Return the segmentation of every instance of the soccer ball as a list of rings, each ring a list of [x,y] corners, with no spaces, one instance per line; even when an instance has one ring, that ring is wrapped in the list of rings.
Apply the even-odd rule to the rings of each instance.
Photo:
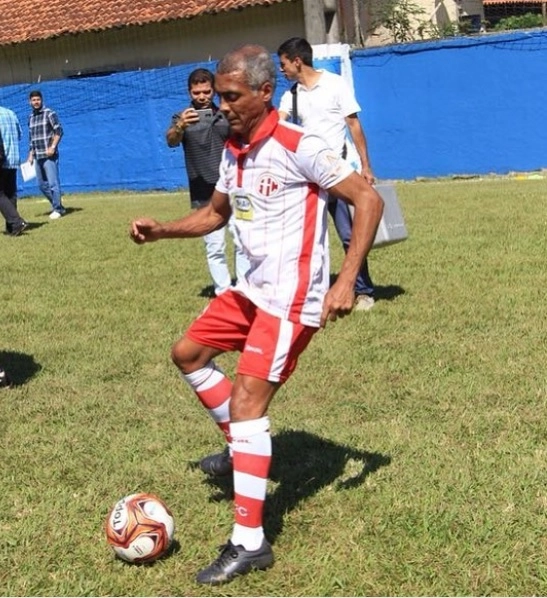
[[[128,562],[135,563],[148,563],[156,560],[166,553],[172,541],[175,528],[174,520],[171,512],[164,502],[155,495],[146,493],[137,493],[125,497],[118,501],[107,516],[105,527],[107,540],[117,556]]]

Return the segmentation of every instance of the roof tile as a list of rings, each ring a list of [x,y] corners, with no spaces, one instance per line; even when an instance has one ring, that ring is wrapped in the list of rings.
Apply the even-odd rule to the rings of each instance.
[[[546,0],[483,0],[484,6],[502,4],[511,4],[515,5],[526,4],[542,4]]]
[[[70,0],[0,0],[0,46],[5,45],[46,39],[62,35],[103,30],[128,25],[139,25],[177,19],[186,19],[208,14],[261,5],[269,5],[290,0]]]

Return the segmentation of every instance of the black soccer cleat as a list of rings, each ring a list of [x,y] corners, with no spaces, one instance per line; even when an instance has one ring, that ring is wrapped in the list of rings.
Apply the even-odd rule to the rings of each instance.
[[[232,474],[233,470],[233,461],[228,447],[226,447],[222,453],[214,454],[206,457],[201,460],[200,465],[201,470],[205,473],[212,476],[226,476]]]
[[[13,237],[19,236],[29,227],[29,223],[25,221],[21,221],[21,223],[17,226],[12,227],[9,233],[10,236],[15,236]]]
[[[214,562],[208,567],[204,569],[197,574],[196,581],[201,584],[217,585],[231,581],[237,576],[245,575],[253,570],[264,570],[272,566],[274,562],[274,555],[270,545],[265,538],[260,548],[254,551],[247,551],[240,545],[234,546],[231,541],[221,547],[220,554]]]

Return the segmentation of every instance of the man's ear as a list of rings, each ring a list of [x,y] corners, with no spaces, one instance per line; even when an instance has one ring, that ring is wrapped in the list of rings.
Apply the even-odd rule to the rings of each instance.
[[[264,101],[267,102],[271,101],[273,98],[273,87],[272,83],[267,81],[263,83],[260,89],[260,92]]]

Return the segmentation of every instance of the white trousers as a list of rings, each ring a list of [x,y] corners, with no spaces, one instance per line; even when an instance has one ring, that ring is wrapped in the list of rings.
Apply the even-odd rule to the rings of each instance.
[[[232,279],[226,255],[226,228],[230,231],[234,246],[235,275],[237,279],[242,278],[249,268],[249,262],[242,250],[237,237],[234,233],[233,219],[231,218],[228,225],[203,237],[205,245],[207,263],[214,287],[215,294],[219,295],[231,286]]]

